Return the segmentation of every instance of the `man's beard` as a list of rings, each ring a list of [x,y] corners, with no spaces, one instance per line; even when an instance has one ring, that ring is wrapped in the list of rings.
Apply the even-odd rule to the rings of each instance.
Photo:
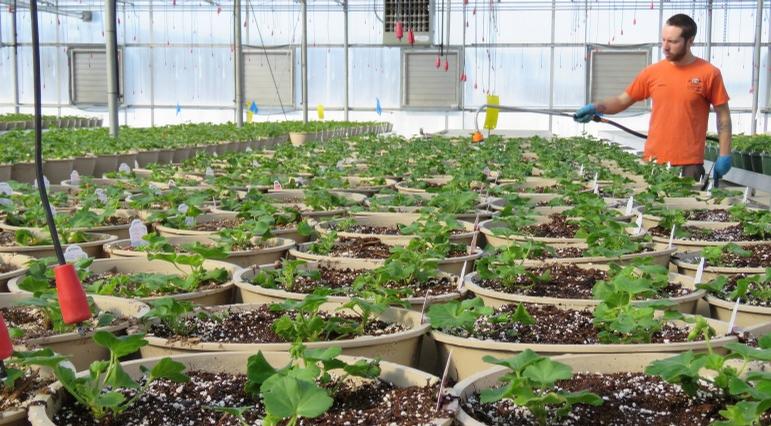
[[[667,58],[668,60],[672,62],[676,62],[682,59],[683,59],[686,54],[686,52],[684,49],[683,51],[677,54],[671,53],[670,54],[669,58]]]

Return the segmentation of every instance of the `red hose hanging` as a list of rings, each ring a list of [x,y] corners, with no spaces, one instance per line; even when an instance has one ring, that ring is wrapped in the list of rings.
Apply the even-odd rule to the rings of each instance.
[[[398,20],[395,24],[394,33],[395,33],[395,37],[401,42],[402,39],[404,35],[404,26],[402,22]]]
[[[56,265],[54,269],[57,293],[64,322],[68,324],[76,324],[82,322],[91,318],[91,314],[86,296],[74,267],[72,264]]]
[[[12,355],[13,351],[12,343],[9,334],[8,329],[4,320],[2,313],[0,313],[0,362],[8,358]]]

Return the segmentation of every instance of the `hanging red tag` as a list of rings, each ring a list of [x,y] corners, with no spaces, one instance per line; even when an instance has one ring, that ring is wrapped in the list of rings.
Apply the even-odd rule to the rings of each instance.
[[[435,62],[435,67],[438,69],[441,65],[441,61],[440,56],[437,55]]]
[[[407,36],[407,40],[410,45],[414,45],[415,41],[415,38],[413,29],[410,29],[408,32]]]
[[[404,30],[403,23],[399,21],[398,20],[395,24],[394,33],[395,33],[395,37],[400,41],[401,41],[404,35]]]
[[[63,265],[58,265],[54,267],[55,280],[58,298],[61,309],[63,321],[67,324],[76,324],[91,318],[91,314],[86,296],[74,267],[71,263]]]
[[[449,68],[449,61],[446,59],[445,58],[444,67],[445,72],[448,72]]]
[[[12,355],[13,351],[12,343],[9,334],[8,330],[3,317],[0,312],[0,361],[4,360],[8,358]]]

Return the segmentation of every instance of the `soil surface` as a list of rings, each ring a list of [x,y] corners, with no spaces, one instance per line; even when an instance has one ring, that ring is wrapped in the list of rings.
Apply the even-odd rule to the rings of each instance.
[[[692,241],[706,241],[725,242],[748,241],[756,241],[762,239],[758,236],[751,236],[745,235],[741,225],[736,225],[721,229],[708,229],[690,226],[685,226],[677,228],[679,232],[685,232],[688,236],[676,236],[676,239]],[[669,239],[671,229],[665,229],[659,226],[648,229],[652,235]]]
[[[523,188],[519,190],[519,192],[528,193],[536,193],[540,194],[547,193],[553,193],[557,190],[556,186],[539,186],[537,187]]]
[[[701,426],[722,419],[718,412],[733,402],[727,400],[716,391],[705,389],[696,397],[689,397],[679,386],[669,384],[658,378],[645,375],[641,373],[622,373],[608,374],[576,373],[571,379],[557,382],[554,387],[563,390],[573,392],[584,390],[592,392],[602,397],[605,403],[596,407],[586,404],[576,404],[565,417],[560,418],[550,413],[547,425],[653,425],[657,426],[676,425]],[[478,420],[490,425],[533,425],[538,424],[527,408],[516,406],[510,399],[487,404],[480,404],[478,394],[474,394],[467,402],[462,404],[465,411]]]
[[[194,230],[199,231],[205,231],[209,232],[227,228],[233,228],[238,226],[243,223],[243,219],[239,218],[229,219],[210,221],[211,222],[198,223],[196,222],[194,226]]]
[[[524,305],[535,322],[532,326],[506,321],[493,321],[494,315],[480,317],[476,322],[473,332],[469,333],[464,330],[456,330],[452,334],[462,337],[472,337],[512,343],[561,344],[599,344],[598,331],[594,328],[592,311],[586,310],[561,309],[552,305]],[[662,331],[654,334],[651,343],[659,343],[682,342],[687,340],[688,328],[679,328],[668,324],[663,327]],[[496,314],[503,313],[513,313],[518,305],[506,305],[496,310]]]
[[[771,244],[762,244],[743,247],[743,249],[752,253],[748,256],[744,257],[730,252],[722,254],[717,265],[708,265],[713,266],[737,267],[741,268],[748,267],[771,267]],[[696,260],[692,259],[689,261],[696,264]]]
[[[706,209],[697,209],[695,210],[689,210],[685,211],[685,216],[686,220],[698,221],[721,222],[728,222],[733,220],[729,211],[724,209],[718,209],[714,210]]]
[[[62,333],[56,332],[52,329],[53,325],[49,320],[43,309],[32,306],[15,305],[17,306],[6,307],[0,308],[0,312],[3,316],[8,328],[15,328],[19,329],[23,332],[23,336],[17,339],[12,340],[18,344],[32,339],[57,335]],[[95,328],[96,324],[95,319],[90,319],[81,323],[84,332],[90,332]],[[113,324],[126,320],[122,318],[115,318],[112,323]],[[76,331],[73,327],[72,331]]]
[[[26,372],[23,376],[15,381],[13,390],[6,389],[4,386],[0,386],[0,414],[4,411],[23,407],[23,405],[34,397],[38,390],[42,390],[44,387],[53,382],[53,379],[42,379],[36,372],[22,368]],[[19,367],[9,365],[8,367],[18,368]]]
[[[134,406],[114,420],[113,425],[140,426],[199,425],[236,426],[240,423],[235,417],[206,407],[253,407],[243,415],[250,426],[256,424],[266,415],[261,399],[247,394],[244,390],[247,376],[197,371],[187,371],[192,380],[186,383],[176,383],[164,379],[153,383],[146,394],[139,398]],[[349,426],[354,425],[397,425],[412,426],[430,423],[433,418],[450,418],[453,413],[435,410],[436,397],[439,385],[421,387],[397,388],[391,384],[379,381],[366,381],[357,385],[350,382],[332,382],[328,387],[338,389],[333,395],[334,403],[327,413],[313,419],[301,419],[297,425]],[[57,424],[84,425],[99,425],[81,405],[69,399],[63,406],[53,421]],[[134,391],[123,391],[130,397]]]
[[[573,238],[580,227],[576,224],[568,222],[568,218],[560,214],[553,214],[549,216],[550,222],[542,224],[530,225],[522,228],[522,233],[529,236],[545,238]]]
[[[308,276],[298,276],[295,280],[294,286],[292,292],[309,294],[321,287],[333,289],[335,295],[353,296],[359,293],[351,287],[357,277],[366,272],[365,270],[357,270],[345,269],[345,270],[320,267],[319,270],[321,276],[321,280],[315,280]],[[388,283],[383,286],[387,288],[398,290],[403,297],[423,297],[430,290],[432,296],[456,292],[456,283],[446,277],[429,279],[425,284],[416,281],[409,283]]]
[[[135,274],[131,274],[109,272],[92,274],[81,281],[84,287],[94,283],[100,280],[109,280],[113,278],[125,276],[130,278]],[[135,291],[143,284],[140,279],[129,279],[128,281],[117,286],[114,291],[113,295],[118,296],[119,293],[129,293]],[[202,291],[219,287],[224,284],[208,280],[199,283],[195,291]],[[174,288],[178,290],[172,293],[162,292],[154,292],[151,294],[141,296],[146,297],[183,293],[189,291],[181,288]],[[155,276],[166,277],[170,279],[178,276],[170,274],[162,274],[148,273]],[[50,287],[55,288],[55,283],[52,279]]]
[[[327,256],[336,257],[343,257],[361,259],[386,259],[390,257],[392,246],[383,243],[376,237],[357,238],[353,237],[339,237],[335,243],[331,251]],[[449,253],[449,257],[460,257],[468,254],[462,249],[458,250],[454,250]]]
[[[17,270],[23,268],[23,266],[17,266],[9,264],[1,263],[0,264],[0,274],[2,274]]]
[[[597,281],[607,280],[607,272],[595,269],[586,269],[570,264],[552,264],[529,270],[527,274],[517,276],[513,284],[503,283],[499,280],[477,280],[477,284],[482,287],[502,292],[528,296],[557,298],[564,299],[593,299],[592,289]],[[665,297],[681,296],[690,293],[690,290],[684,288],[679,284],[671,283],[668,287],[664,289],[661,295]]]
[[[272,328],[274,322],[285,314],[281,312],[271,312],[268,305],[262,305],[254,309],[244,311],[228,310],[213,312],[208,315],[193,316],[180,320],[189,332],[186,336],[177,336],[163,324],[152,325],[150,331],[158,337],[174,339],[183,338],[191,343],[206,342],[233,343],[287,343],[285,339],[275,333]],[[394,334],[407,329],[399,324],[391,324],[380,321],[371,321],[365,329],[365,336],[376,336]],[[356,337],[334,333],[324,340],[348,339]],[[332,314],[322,312],[318,315],[326,320],[333,317],[348,318],[342,315]],[[289,316],[294,317],[294,313],[290,311]]]

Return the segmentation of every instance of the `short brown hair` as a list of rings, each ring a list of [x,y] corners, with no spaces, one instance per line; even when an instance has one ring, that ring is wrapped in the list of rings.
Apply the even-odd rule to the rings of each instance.
[[[676,14],[669,18],[666,22],[667,25],[678,27],[682,30],[682,35],[685,40],[690,40],[688,39],[694,38],[697,32],[697,25],[693,19],[689,16],[684,14]]]

